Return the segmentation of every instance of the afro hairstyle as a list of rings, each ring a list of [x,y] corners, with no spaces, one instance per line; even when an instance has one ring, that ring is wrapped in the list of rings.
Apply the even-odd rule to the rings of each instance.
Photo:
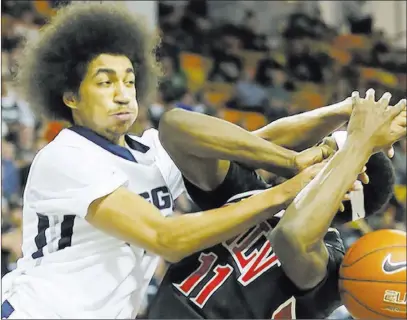
[[[133,65],[136,75],[136,86],[138,101],[142,105],[148,103],[149,96],[155,92],[161,71],[156,56],[159,37],[155,33],[149,32],[142,17],[130,12],[121,4],[94,2],[74,2],[58,10],[56,15],[40,31],[39,38],[26,44],[22,59],[19,64],[17,79],[21,93],[34,109],[37,114],[44,115],[52,119],[64,120],[73,123],[71,110],[63,103],[63,92],[70,92],[77,93],[87,70],[88,65],[93,59],[102,54],[122,55],[128,57]]]

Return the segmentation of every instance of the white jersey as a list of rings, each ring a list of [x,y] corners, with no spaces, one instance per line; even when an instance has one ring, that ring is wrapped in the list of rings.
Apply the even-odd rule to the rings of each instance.
[[[53,141],[39,152],[33,161],[24,195],[23,224],[23,257],[18,262],[16,270],[5,276],[2,282],[3,300],[7,299],[16,311],[20,309],[35,318],[135,318],[159,259],[156,255],[146,253],[142,248],[129,245],[96,229],[84,219],[89,206],[94,200],[106,195],[123,186],[151,202],[166,216],[172,214],[174,201],[184,190],[181,174],[159,142],[158,133],[155,129],[147,130],[142,137],[126,136],[126,147],[116,146],[86,128],[74,127],[62,131]]]

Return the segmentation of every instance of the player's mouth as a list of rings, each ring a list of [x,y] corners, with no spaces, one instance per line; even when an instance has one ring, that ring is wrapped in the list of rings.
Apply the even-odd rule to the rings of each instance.
[[[116,113],[112,115],[114,117],[119,120],[123,121],[127,121],[132,119],[133,115],[133,113],[131,112],[118,112],[120,113]]]

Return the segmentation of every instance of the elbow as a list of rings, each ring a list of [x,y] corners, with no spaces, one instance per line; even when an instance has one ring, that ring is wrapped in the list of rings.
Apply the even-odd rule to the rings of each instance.
[[[289,223],[278,225],[271,233],[270,238],[273,244],[278,246],[278,248],[289,248],[290,252],[298,254],[306,254],[314,250],[315,246],[319,241],[314,242],[314,238],[310,238],[309,234],[303,224],[294,223]]]
[[[296,228],[291,228],[288,226],[281,226],[277,225],[275,229],[273,229],[269,236],[269,239],[275,252],[278,257],[283,258],[285,255],[290,256],[295,253],[296,254],[305,251],[299,236],[297,232],[296,233]]]
[[[187,114],[191,112],[180,109],[174,109],[167,112],[161,117],[159,125],[159,139],[162,145],[167,152],[171,155],[177,154],[181,150],[187,150],[188,142],[189,131],[187,127],[190,121]]]
[[[318,248],[311,249],[308,245],[303,242],[301,237],[296,233],[295,229],[291,229],[286,227],[279,227],[277,226],[271,233],[269,237],[273,249],[281,264],[282,268],[287,276],[298,289],[303,290],[308,290],[313,288],[320,283],[325,276],[326,272],[326,264],[321,263],[321,258],[315,256],[315,252],[318,252]]]
[[[294,257],[301,257],[307,254],[307,248],[302,239],[300,235],[296,232],[295,228],[290,228],[285,226],[281,226],[281,227],[277,225],[275,229],[269,234],[268,238],[275,253],[278,257],[282,265],[289,263],[291,264]]]
[[[185,238],[174,233],[174,229],[171,227],[166,227],[157,231],[156,242],[159,248],[160,254],[165,260],[171,263],[175,263],[180,261],[187,256],[193,253],[190,249],[188,243]]]
[[[180,133],[181,124],[185,123],[184,116],[187,111],[180,109],[173,109],[163,114],[160,120],[159,127],[159,137],[162,144],[166,144]]]

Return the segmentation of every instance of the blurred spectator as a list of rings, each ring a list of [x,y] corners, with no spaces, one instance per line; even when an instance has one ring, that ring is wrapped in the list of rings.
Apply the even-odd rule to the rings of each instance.
[[[267,52],[265,56],[261,59],[259,61],[257,65],[255,76],[255,81],[264,87],[272,86],[273,82],[273,75],[272,77],[273,70],[278,68],[283,69],[283,67],[273,58],[271,50],[267,50]]]
[[[216,115],[216,110],[205,101],[203,95],[198,92],[194,94],[190,92],[186,87],[182,91],[174,90],[170,82],[161,82],[157,94],[156,101],[148,107],[147,114],[151,123],[154,128],[158,128],[160,118],[165,112],[175,108],[179,108],[190,111],[213,115]],[[137,122],[142,121],[139,116]]]
[[[18,143],[20,133],[22,129],[27,129],[30,135],[33,135],[33,131],[35,127],[35,118],[27,102],[23,101],[22,99],[18,98],[17,94],[10,88],[9,83],[7,83],[5,77],[2,77],[1,82],[1,110],[2,120],[7,126],[9,135],[13,137],[11,139]]]
[[[251,111],[255,111],[263,113],[267,110],[268,102],[266,91],[257,83],[253,80],[251,74],[246,70],[242,72],[241,79],[236,82],[234,95],[232,99],[228,104],[228,106],[234,108],[242,110]]]
[[[301,39],[305,38],[320,39],[328,38],[328,36],[337,33],[327,26],[322,17],[321,12],[318,1],[297,1],[295,5],[295,9],[293,13],[289,15],[287,23],[284,31],[283,32],[283,36],[288,39]]]
[[[351,33],[356,34],[365,34],[369,35],[372,33],[372,29],[373,21],[371,13],[371,1],[358,0],[356,1],[341,1],[342,9],[342,14],[344,19],[349,25]]]
[[[2,167],[2,196],[10,202],[19,198],[21,190],[21,186],[20,175],[16,162],[15,151],[15,147],[12,142],[2,139],[1,153]]]
[[[215,81],[220,82],[233,83],[240,79],[243,68],[243,62],[238,54],[241,48],[241,42],[239,38],[236,34],[238,29],[234,26],[226,25],[220,31],[220,42],[218,47],[214,47],[212,52],[213,64],[212,69],[209,73],[208,78],[209,81]]]
[[[191,37],[191,46],[189,49],[193,52],[197,52],[201,53],[206,52],[206,48],[208,43],[207,39],[208,35],[211,25],[207,18],[207,1],[199,1],[189,0],[185,7],[183,16],[180,21],[181,29]]]
[[[260,24],[258,18],[254,12],[250,10],[246,10],[244,18],[240,26],[239,37],[242,41],[244,49],[258,51],[264,51],[265,49],[266,35],[260,33],[258,29]]]
[[[272,85],[267,89],[268,97],[270,102],[270,106],[267,110],[266,114],[270,122],[278,119],[282,117],[290,115],[292,111],[290,106],[291,100],[291,92],[287,90],[287,86],[288,82],[287,75],[284,69],[280,64],[276,64],[274,70],[273,68],[271,72],[272,76]]]
[[[2,200],[2,214],[1,237],[2,246],[1,249],[1,269],[2,277],[11,270],[15,268],[15,261],[21,257],[22,251],[21,247],[22,239],[22,232],[21,228],[22,212],[21,206],[17,205],[10,205],[6,208],[3,204]]]
[[[38,27],[35,23],[36,16],[34,11],[30,8],[25,8],[20,14],[20,19],[15,23],[14,28],[14,32],[17,37],[21,37],[28,41],[29,40],[35,39],[38,35]]]
[[[183,96],[187,89],[187,79],[185,74],[180,68],[179,64],[178,57],[173,57],[164,55],[161,59],[163,70],[164,76],[161,83],[165,83],[170,89],[173,99],[178,99]]]
[[[292,75],[297,79],[301,81],[307,81],[317,83],[319,84],[323,82],[323,76],[322,67],[319,61],[312,55],[309,47],[304,40],[295,39],[291,42],[290,49],[291,49],[288,54],[288,61],[287,66]]]
[[[177,50],[190,50],[193,46],[193,38],[182,27],[181,23],[185,13],[186,1],[160,1],[158,9],[159,15],[159,21],[161,30],[165,30],[165,43],[171,44],[177,46]]]

